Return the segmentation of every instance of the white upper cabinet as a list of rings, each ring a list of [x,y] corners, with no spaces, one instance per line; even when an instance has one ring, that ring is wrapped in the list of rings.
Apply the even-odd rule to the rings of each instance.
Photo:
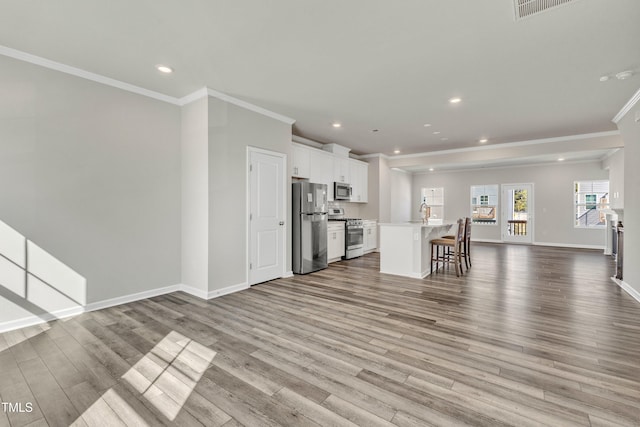
[[[368,202],[368,163],[363,162],[351,159],[349,160],[351,185],[352,187],[352,193],[351,202],[358,202],[363,203]]]
[[[300,145],[292,144],[292,151],[291,176],[299,178],[309,178],[310,170],[310,153],[311,149]]]
[[[333,177],[335,182],[347,183],[351,183],[350,170],[350,159],[347,157],[342,157],[334,156]]]
[[[368,163],[346,157],[342,152],[336,154],[327,150],[321,150],[294,143],[292,146],[291,177],[307,179],[311,182],[327,184],[328,201],[334,201],[334,182],[351,184],[352,192],[351,202],[362,203],[368,202]]]
[[[319,150],[309,149],[309,181],[315,183],[320,183],[328,185],[328,201],[334,201],[333,174],[334,158],[332,154]]]

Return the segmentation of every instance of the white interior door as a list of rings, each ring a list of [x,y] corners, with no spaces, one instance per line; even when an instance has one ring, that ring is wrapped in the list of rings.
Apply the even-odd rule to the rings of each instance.
[[[533,238],[534,225],[533,216],[533,203],[534,197],[533,188],[533,184],[506,184],[502,186],[502,219],[501,223],[502,231],[502,239],[504,242],[521,243],[533,243]]]
[[[283,276],[285,267],[284,263],[286,247],[285,242],[285,229],[286,159],[284,155],[277,153],[272,153],[262,150],[250,149],[249,156],[249,209],[250,213],[249,218],[249,281],[250,285],[267,281]]]

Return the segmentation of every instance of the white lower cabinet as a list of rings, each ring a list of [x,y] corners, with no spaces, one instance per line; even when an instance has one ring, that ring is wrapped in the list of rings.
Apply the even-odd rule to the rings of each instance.
[[[330,222],[327,228],[328,232],[327,249],[327,256],[328,262],[332,262],[340,260],[345,254],[345,230],[343,222],[339,222],[335,224],[331,223]]]
[[[364,253],[371,252],[377,250],[377,221],[373,221],[365,220],[363,223],[363,249]]]

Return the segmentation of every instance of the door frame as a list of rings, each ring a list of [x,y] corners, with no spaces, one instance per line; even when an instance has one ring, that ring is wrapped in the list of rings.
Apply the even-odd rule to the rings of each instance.
[[[245,205],[246,209],[245,214],[246,221],[245,225],[246,239],[245,268],[245,279],[248,287],[252,286],[250,265],[251,261],[251,246],[252,234],[250,217],[251,211],[251,153],[259,153],[281,158],[283,161],[283,183],[281,191],[283,195],[282,200],[283,221],[284,221],[281,245],[282,249],[282,266],[281,277],[285,277],[286,273],[287,257],[287,244],[288,226],[287,195],[288,169],[287,154],[248,145],[246,151],[246,201]]]
[[[500,198],[501,208],[500,218],[501,240],[503,243],[526,244],[535,244],[534,236],[535,226],[534,204],[535,192],[534,183],[516,183],[514,184],[501,184]],[[527,222],[527,239],[515,239],[511,240],[507,239],[506,229],[508,217],[507,212],[508,205],[506,197],[505,197],[507,188],[512,187],[523,187],[528,185],[530,188],[530,194],[527,198],[528,215]]]

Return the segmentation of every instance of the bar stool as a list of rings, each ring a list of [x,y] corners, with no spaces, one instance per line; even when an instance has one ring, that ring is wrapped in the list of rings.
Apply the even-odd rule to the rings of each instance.
[[[468,270],[471,266],[470,248],[471,238],[471,232],[472,220],[469,216],[465,218],[464,233],[464,239],[463,244],[462,251],[461,255],[465,258],[465,265]],[[455,235],[447,235],[442,237],[444,238],[451,239],[455,239]]]
[[[436,262],[436,271],[438,270],[440,261],[442,262],[444,267],[446,263],[454,263],[456,270],[456,276],[459,277],[462,272],[462,259],[461,255],[464,237],[464,224],[462,219],[457,220],[457,230],[454,239],[442,238],[433,239],[430,241],[431,249],[431,273],[433,273],[433,263]],[[440,247],[442,247],[442,255],[440,255]]]

